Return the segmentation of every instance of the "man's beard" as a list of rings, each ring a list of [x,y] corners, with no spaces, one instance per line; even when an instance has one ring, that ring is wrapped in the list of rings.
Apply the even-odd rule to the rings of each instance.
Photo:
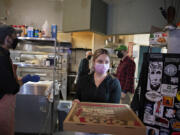
[[[153,90],[157,91],[159,89],[160,85],[160,84],[153,86],[155,85],[150,84],[150,88]]]

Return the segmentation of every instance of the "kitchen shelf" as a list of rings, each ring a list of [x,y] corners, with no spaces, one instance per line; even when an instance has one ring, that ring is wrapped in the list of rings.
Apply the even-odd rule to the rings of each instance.
[[[18,65],[19,68],[28,68],[41,69],[46,69],[53,70],[55,68],[52,66],[32,66],[34,65],[31,66],[27,65],[29,66],[22,65]],[[56,68],[56,70],[63,70],[60,68]]]
[[[54,38],[43,38],[29,37],[18,37],[19,40],[23,40],[36,41],[56,41],[56,39]]]

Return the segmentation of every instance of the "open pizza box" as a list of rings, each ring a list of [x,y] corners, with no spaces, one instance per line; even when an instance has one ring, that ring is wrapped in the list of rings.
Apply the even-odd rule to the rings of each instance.
[[[97,103],[81,102],[77,103],[76,101],[72,107],[68,115],[65,120],[63,125],[65,131],[69,131],[82,132],[90,133],[111,134],[132,135],[145,135],[146,133],[146,128],[144,125],[136,115],[129,107],[128,105],[120,104],[113,104]]]

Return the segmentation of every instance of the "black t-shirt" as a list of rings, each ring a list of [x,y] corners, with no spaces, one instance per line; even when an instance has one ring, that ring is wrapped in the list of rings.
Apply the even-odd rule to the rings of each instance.
[[[77,91],[76,98],[83,102],[95,102],[112,103],[119,103],[120,101],[121,91],[121,87],[118,79],[115,78],[110,75],[107,75],[107,76],[102,82],[99,86],[100,87],[96,87],[94,79],[94,73],[91,74],[86,76],[85,76],[79,79],[77,83]]]
[[[19,87],[20,87],[15,78],[13,74],[12,64],[11,62],[10,55],[9,51],[4,49],[1,46],[0,48],[0,99],[2,98],[4,94],[15,94],[19,91]]]

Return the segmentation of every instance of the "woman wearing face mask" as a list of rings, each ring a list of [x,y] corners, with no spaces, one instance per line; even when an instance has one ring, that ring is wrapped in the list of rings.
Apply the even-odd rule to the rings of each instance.
[[[103,49],[99,49],[97,50],[96,50],[93,56],[93,65],[94,71],[93,73],[83,77],[78,80],[77,85],[77,93],[76,98],[84,102],[94,102],[113,103],[118,103],[120,102],[121,90],[120,84],[118,80],[110,75],[108,72],[110,65],[110,58],[107,50]]]

